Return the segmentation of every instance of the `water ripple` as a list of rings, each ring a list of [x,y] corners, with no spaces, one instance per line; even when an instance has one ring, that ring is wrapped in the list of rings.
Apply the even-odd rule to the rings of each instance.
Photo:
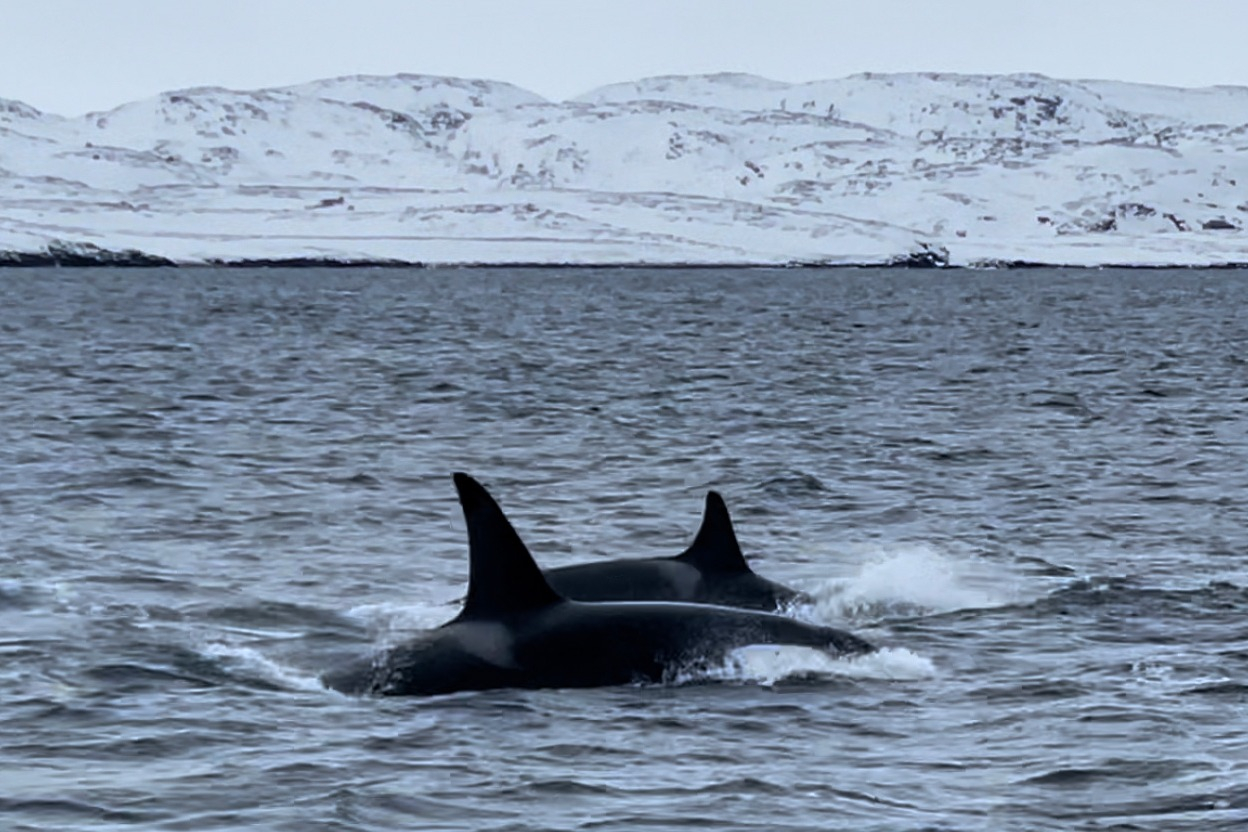
[[[0,790],[0,817],[13,828],[532,829],[1238,829],[1247,816],[1245,704],[1248,700],[1248,507],[1248,361],[1248,283],[1231,273],[1050,271],[920,274],[902,271],[186,270],[27,270],[7,275],[0,317],[0,618],[0,743],[11,762]],[[464,532],[447,474],[465,469],[487,480],[544,566],[608,557],[674,555],[690,542],[707,488],[724,493],[747,555],[762,574],[805,590],[812,600],[788,614],[859,630],[886,649],[858,662],[760,650],[670,684],[585,691],[503,691],[384,703],[325,692],[320,672],[453,616],[466,579]]]

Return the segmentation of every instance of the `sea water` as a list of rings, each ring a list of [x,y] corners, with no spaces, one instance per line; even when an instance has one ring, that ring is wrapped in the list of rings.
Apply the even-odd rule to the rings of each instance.
[[[1248,284],[1239,272],[1164,271],[584,270],[85,270],[5,270],[0,282],[0,824],[13,829],[305,829],[1232,830],[1248,825]],[[842,661],[798,648],[744,647],[719,666],[663,686],[469,693],[426,699],[353,698],[324,690],[319,674],[453,617],[465,587],[467,542],[449,474],[467,470],[492,490],[542,565],[678,553],[692,538],[708,488],[724,494],[748,559],[759,573],[813,596],[785,614],[849,629],[882,646],[879,654]]]

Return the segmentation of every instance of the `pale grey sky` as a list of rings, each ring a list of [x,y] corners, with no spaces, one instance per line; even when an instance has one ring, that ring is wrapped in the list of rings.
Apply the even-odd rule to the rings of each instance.
[[[205,85],[252,89],[349,74],[422,73],[508,81],[552,99],[571,97],[603,84],[665,74],[741,71],[788,82],[836,78],[862,71],[1039,72],[1056,77],[1114,79],[1181,86],[1248,85],[1248,0],[669,0],[144,0],[0,0],[0,95],[68,116],[106,108],[173,89]]]

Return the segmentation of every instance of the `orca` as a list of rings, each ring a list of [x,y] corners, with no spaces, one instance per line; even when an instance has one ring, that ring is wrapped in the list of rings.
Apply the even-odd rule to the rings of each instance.
[[[808,596],[760,576],[751,570],[741,550],[726,504],[720,494],[710,490],[706,498],[702,523],[691,545],[682,553],[673,557],[637,558],[580,564],[544,570],[547,581],[556,592],[568,598],[581,601],[677,601],[729,606],[773,612]]]
[[[721,663],[731,649],[756,644],[808,646],[834,654],[863,654],[875,649],[870,643],[850,633],[769,613],[719,606],[669,602],[583,602],[566,599],[553,589],[497,503],[475,479],[456,472],[454,480],[468,530],[469,556],[468,590],[460,613],[451,621],[365,661],[322,676],[325,686],[347,693],[383,695],[433,695],[504,688],[580,688],[670,681],[683,672]]]

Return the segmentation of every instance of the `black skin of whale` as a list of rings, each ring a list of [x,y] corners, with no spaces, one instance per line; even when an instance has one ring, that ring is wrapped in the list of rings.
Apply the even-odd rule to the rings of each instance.
[[[772,612],[808,597],[797,591],[759,576],[750,569],[740,548],[724,499],[712,490],[707,495],[702,524],[689,549],[674,557],[615,560],[548,569],[544,573],[551,587],[567,598],[583,601],[676,601],[730,606]]]
[[[719,606],[666,602],[580,602],[566,599],[552,589],[515,530],[488,492],[466,473],[453,475],[467,524],[469,543],[469,586],[461,613],[449,622],[379,656],[324,676],[326,686],[347,693],[387,695],[433,695],[501,688],[580,688],[669,681],[682,672],[720,663],[732,648],[760,644],[809,646],[834,654],[863,654],[875,649],[869,642],[841,630],[809,624],[773,614]]]

